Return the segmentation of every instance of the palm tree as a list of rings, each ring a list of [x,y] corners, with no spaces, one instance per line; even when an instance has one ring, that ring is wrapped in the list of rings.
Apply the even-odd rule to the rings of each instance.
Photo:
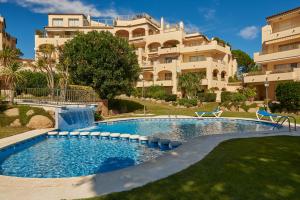
[[[23,55],[21,51],[18,49],[14,49],[4,46],[3,50],[0,51],[0,64],[4,67],[9,67],[7,66],[11,64],[10,63],[14,62],[19,59],[19,57]]]
[[[13,104],[14,100],[14,96],[16,85],[18,82],[22,81],[24,77],[23,76],[20,72],[22,69],[23,65],[19,62],[16,61],[11,63],[5,67],[2,68],[0,72],[0,76],[1,76],[4,78],[5,84],[9,86],[10,92],[10,103]]]
[[[54,78],[55,74],[56,62],[56,49],[54,45],[50,44],[43,44],[39,46],[38,53],[37,55],[38,59],[37,63],[34,66],[33,64],[33,68],[37,69],[42,72],[46,74],[47,83],[49,90],[50,88],[52,99],[54,96],[54,92],[55,82]]]
[[[184,74],[183,74],[180,76],[179,77],[178,84],[179,88],[185,92],[188,98],[192,98],[196,97],[198,91],[202,89],[202,85],[201,84],[202,80],[205,76],[205,74],[203,73],[197,72],[199,73],[193,72],[189,72]]]

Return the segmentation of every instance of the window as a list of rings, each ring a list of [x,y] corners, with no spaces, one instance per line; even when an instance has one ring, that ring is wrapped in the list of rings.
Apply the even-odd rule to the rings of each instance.
[[[63,19],[61,18],[56,18],[52,20],[52,25],[55,26],[63,26]]]
[[[205,56],[200,56],[202,55],[198,56],[190,56],[189,58],[189,62],[193,62],[204,61],[206,60]]]
[[[300,43],[290,43],[292,44],[279,45],[278,50],[281,51],[286,51],[300,48]]]
[[[69,26],[73,27],[78,26],[79,26],[79,19],[69,19]]]
[[[165,80],[172,80],[172,73],[165,73]]]
[[[172,61],[178,59],[175,57],[166,57],[165,59],[165,63],[172,63]]]

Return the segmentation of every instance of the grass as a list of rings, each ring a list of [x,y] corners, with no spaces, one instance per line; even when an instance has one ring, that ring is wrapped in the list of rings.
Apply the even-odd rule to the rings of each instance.
[[[21,133],[25,132],[31,130],[25,126],[29,121],[31,117],[32,116],[27,116],[26,114],[29,110],[33,110],[34,111],[34,115],[40,115],[47,116],[48,118],[53,120],[49,113],[44,110],[45,109],[40,108],[32,107],[25,105],[15,105],[13,106],[9,106],[8,109],[11,108],[16,108],[16,106],[19,110],[19,116],[17,117],[9,117],[5,115],[6,114],[0,112],[0,139],[6,137],[7,137]],[[20,119],[20,123],[23,125],[20,127],[12,127],[8,126],[16,119]]]
[[[300,137],[279,136],[277,137],[255,138],[245,139],[236,139],[227,141],[220,144],[201,161],[178,173],[163,179],[129,191],[117,193],[113,193],[102,197],[91,198],[90,200],[183,200],[199,199],[208,200],[290,200],[299,200],[300,188]]]
[[[156,115],[178,115],[195,116],[195,112],[198,111],[211,111],[219,105],[219,104],[214,102],[212,103],[202,104],[204,105],[198,108],[179,108],[165,104],[148,101],[137,99],[130,99],[130,101],[133,101],[146,106],[146,110],[148,114],[149,113]],[[233,112],[225,111],[222,115],[222,117],[230,117],[251,118],[256,118],[256,114],[255,113],[243,112]],[[131,117],[135,115],[133,114],[139,114],[143,113],[143,109],[138,109],[131,114],[127,114],[117,115],[110,118],[127,117]],[[291,114],[291,116],[295,117],[297,121],[297,123],[300,123],[300,116]]]
[[[26,127],[19,127],[15,128],[7,127],[0,127],[0,139],[3,138],[11,136],[22,133],[28,131],[32,130]]]

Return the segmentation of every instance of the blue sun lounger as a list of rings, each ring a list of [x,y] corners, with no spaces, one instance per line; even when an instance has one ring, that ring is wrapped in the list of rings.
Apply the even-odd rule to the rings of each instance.
[[[271,121],[274,122],[279,118],[283,116],[275,114],[273,114],[268,112],[264,110],[258,110],[256,113],[257,118],[258,120],[262,120],[263,117],[270,118]]]
[[[206,114],[206,116],[209,115],[214,115],[216,117],[220,117],[223,112],[220,108],[221,107],[217,107],[216,109],[210,112],[203,112],[199,111],[201,112],[196,112],[194,113],[198,116],[196,117],[204,117]]]

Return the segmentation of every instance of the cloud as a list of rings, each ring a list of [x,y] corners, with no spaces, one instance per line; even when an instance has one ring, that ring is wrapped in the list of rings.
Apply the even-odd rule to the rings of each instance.
[[[187,33],[191,33],[200,32],[200,28],[196,25],[191,23],[186,23],[185,26],[185,30]]]
[[[199,8],[199,11],[203,16],[206,20],[214,20],[216,17],[216,10],[211,8]]]
[[[8,2],[8,0],[0,0],[0,3],[4,3]]]
[[[244,28],[240,30],[241,31],[237,34],[240,36],[245,39],[250,40],[255,39],[257,36],[259,31],[258,27],[254,26],[248,26]]]
[[[12,2],[17,4],[18,5],[29,9],[33,12],[38,13],[46,13],[44,14],[51,13],[78,13],[89,14],[95,17],[106,16],[113,17],[117,16],[117,14],[116,10],[112,8],[110,9],[100,10],[95,7],[95,5],[91,4],[84,3],[82,0],[12,0]],[[1,1],[8,1],[6,0],[0,0]]]

